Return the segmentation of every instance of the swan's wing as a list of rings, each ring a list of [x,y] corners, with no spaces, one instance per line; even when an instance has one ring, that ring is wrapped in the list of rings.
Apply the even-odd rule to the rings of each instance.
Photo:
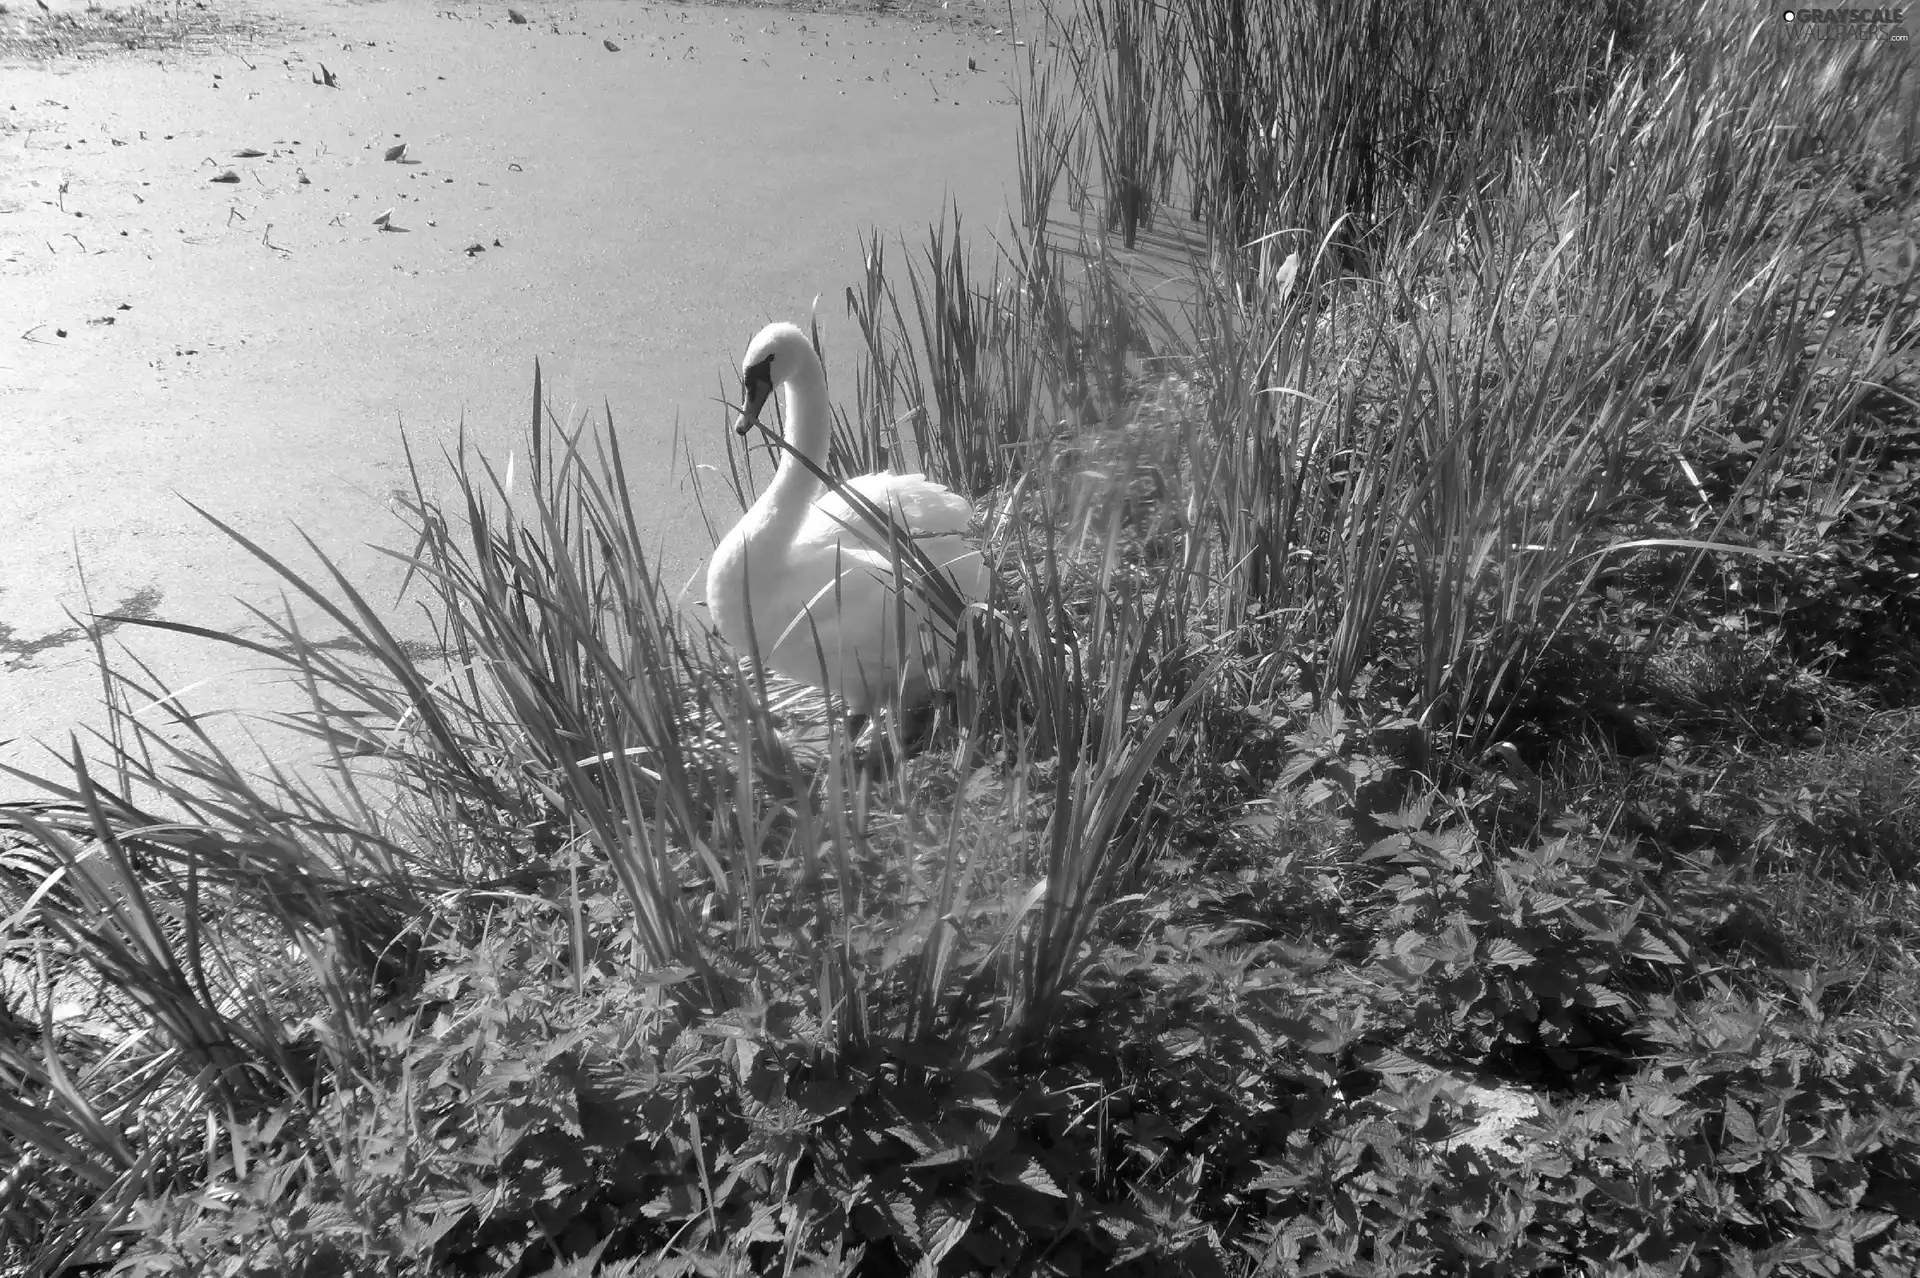
[[[845,485],[890,514],[917,538],[933,535],[966,533],[970,525],[974,509],[966,499],[919,473],[900,475],[881,472],[845,479]],[[876,530],[837,493],[828,489],[815,500],[795,540],[824,544],[843,539],[849,529],[867,543],[885,547],[885,530]]]
[[[951,535],[926,539],[920,542],[920,547],[934,565],[944,570],[963,598],[970,602],[985,602],[989,595],[991,575],[981,551],[974,543],[957,535]]]
[[[818,585],[833,581],[836,564],[843,589],[857,577],[863,590],[870,581],[890,596],[893,588],[892,550],[884,543],[853,538],[836,525],[833,530],[840,533],[838,542],[796,543],[796,550],[805,552],[793,562],[793,580]],[[963,536],[953,534],[917,537],[914,544],[933,566],[945,573],[965,602],[984,602],[989,594],[991,573],[978,546]],[[919,575],[910,561],[905,564],[910,583]],[[909,589],[910,600],[919,594],[918,589]]]
[[[844,481],[848,487],[889,513],[901,524],[933,564],[945,570],[964,599],[982,602],[987,596],[990,575],[976,545],[966,537],[974,511],[967,499],[917,473],[898,475],[884,472],[857,476]],[[828,489],[815,500],[794,539],[795,548],[838,548],[842,555],[862,557],[881,573],[890,575],[891,553],[886,530],[875,528],[838,494]]]
[[[927,608],[913,591],[896,601],[891,568],[883,555],[849,542],[839,547],[814,546],[792,561],[783,587],[767,600],[768,619],[754,618],[764,650],[771,650],[769,666],[797,680],[825,687],[841,696],[851,709],[861,711],[892,696],[904,654],[909,699],[921,694],[929,679],[920,647],[930,639],[941,643],[937,631],[922,634],[931,625]],[[904,647],[896,639],[901,613],[907,624]]]

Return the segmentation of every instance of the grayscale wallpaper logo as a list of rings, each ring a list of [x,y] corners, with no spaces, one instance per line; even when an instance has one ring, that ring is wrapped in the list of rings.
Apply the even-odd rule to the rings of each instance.
[[[1884,6],[1878,7],[1844,6],[1813,8],[1790,8],[1780,11],[1781,20],[1800,37],[1817,40],[1877,40],[1901,43],[1910,43],[1912,33],[1908,6]]]

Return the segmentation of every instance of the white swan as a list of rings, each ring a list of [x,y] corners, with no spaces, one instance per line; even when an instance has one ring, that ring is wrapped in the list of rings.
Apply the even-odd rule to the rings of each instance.
[[[743,360],[743,410],[735,429],[746,437],[775,388],[784,388],[785,440],[793,451],[783,453],[772,481],[717,547],[708,570],[707,597],[711,617],[723,638],[744,657],[758,652],[766,668],[838,696],[847,708],[849,733],[857,737],[873,709],[881,704],[913,709],[931,699],[928,654],[950,651],[951,631],[942,626],[904,546],[899,554],[909,588],[897,592],[888,532],[874,527],[794,455],[795,451],[824,469],[829,452],[830,411],[823,367],[804,332],[790,323],[773,323],[756,335]],[[873,473],[843,481],[890,516],[968,603],[985,601],[991,575],[978,549],[963,537],[974,511],[966,499],[920,474]],[[906,624],[904,644],[895,629],[903,611]]]

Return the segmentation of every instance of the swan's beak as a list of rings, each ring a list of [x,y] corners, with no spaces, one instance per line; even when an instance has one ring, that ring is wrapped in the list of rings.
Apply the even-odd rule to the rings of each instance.
[[[758,425],[759,415],[772,392],[771,361],[771,357],[747,369],[743,379],[743,409],[735,428],[736,434],[744,438]]]
[[[765,401],[765,396],[749,395],[735,427],[736,434],[742,437],[748,436],[759,423],[758,418]]]

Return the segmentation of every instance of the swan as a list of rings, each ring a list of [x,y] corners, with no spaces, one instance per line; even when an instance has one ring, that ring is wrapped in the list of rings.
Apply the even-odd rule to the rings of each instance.
[[[897,591],[889,531],[872,524],[800,459],[824,470],[830,448],[830,413],[824,369],[806,334],[795,324],[770,323],[753,339],[742,362],[743,407],[734,431],[743,438],[759,425],[759,415],[776,389],[783,391],[786,448],[769,485],[718,544],[708,569],[707,600],[713,625],[735,651],[799,682],[821,688],[845,704],[849,737],[858,738],[876,706],[916,709],[930,701],[933,685],[928,656],[951,642],[951,615],[943,625],[915,560],[903,544],[898,553],[909,589]],[[964,605],[986,601],[991,574],[978,548],[965,538],[974,510],[965,498],[919,473],[880,472],[846,479],[843,484],[887,513],[933,566],[943,572]],[[907,624],[903,643],[896,629],[902,616]]]

